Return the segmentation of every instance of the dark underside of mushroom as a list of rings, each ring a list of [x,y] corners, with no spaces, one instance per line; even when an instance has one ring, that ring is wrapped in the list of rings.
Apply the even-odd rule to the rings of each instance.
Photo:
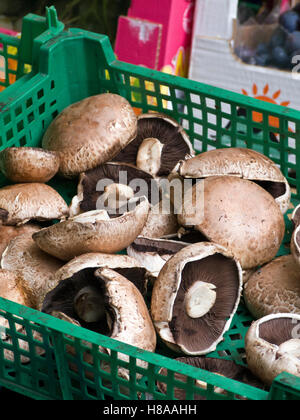
[[[283,182],[263,181],[258,181],[256,180],[252,182],[254,182],[258,185],[260,186],[267,191],[272,195],[274,199],[276,199],[282,196],[286,193],[286,184]]]
[[[102,180],[111,180],[118,184],[121,178],[120,173],[122,172],[126,175],[124,185],[133,186],[133,192],[135,197],[139,197],[145,195],[145,191],[141,191],[141,184],[138,180],[146,183],[145,185],[148,195],[147,197],[149,202],[154,205],[158,203],[160,199],[160,196],[158,186],[151,175],[137,168],[133,168],[132,166],[124,164],[111,164],[107,163],[85,172],[81,182],[83,191],[83,199],[80,203],[80,209],[82,212],[86,212],[94,210],[100,210],[98,203],[104,191],[100,189],[98,183]],[[123,213],[121,209],[115,213],[117,216]],[[138,181],[134,187],[132,182]]]
[[[187,245],[180,242],[175,242],[167,240],[161,240],[161,241],[153,239],[138,237],[131,245],[132,249],[137,252],[146,253],[144,252],[150,253],[154,253],[158,255],[172,255],[176,253]]]
[[[8,211],[2,208],[0,208],[0,221],[1,223],[5,223],[7,221],[9,213]]]
[[[141,293],[144,298],[147,294],[148,282],[147,270],[145,268],[139,267],[134,267],[130,268],[114,268],[114,271],[125,277],[133,283]]]
[[[176,236],[177,237],[172,238],[172,240],[177,240],[191,244],[202,242],[209,242],[208,238],[202,233],[200,231],[193,229],[188,229],[186,228],[184,232],[184,233],[181,234]]]
[[[262,323],[259,326],[259,336],[266,341],[273,344],[279,346],[285,342],[293,338],[293,333],[297,325],[292,318],[275,318]]]
[[[110,331],[105,315],[99,322],[87,322],[80,318],[75,308],[75,298],[81,290],[87,287],[93,288],[101,297],[99,300],[99,305],[103,306],[107,312],[108,308],[105,298],[105,291],[102,282],[94,276],[95,268],[88,268],[74,274],[71,278],[62,281],[51,291],[45,297],[42,308],[42,312],[50,314],[54,312],[61,312],[73,319],[79,322],[81,326],[88,329],[104,335],[109,335]]]
[[[138,120],[138,130],[137,137],[118,154],[113,160],[114,161],[130,163],[136,166],[136,162],[138,151],[144,139],[149,138],[156,138],[164,145],[162,150],[161,163],[159,171],[157,174],[158,177],[167,176],[171,172],[178,161],[185,159],[186,155],[190,154],[190,149],[183,139],[179,126],[175,126],[161,118],[142,118]]]
[[[203,351],[209,348],[221,335],[228,319],[232,313],[237,302],[239,286],[239,274],[235,261],[220,254],[216,254],[208,257],[201,260],[188,263],[183,270],[181,283],[174,303],[173,310],[172,319],[169,326],[177,345],[184,345],[185,349],[192,353]],[[187,314],[184,303],[186,294],[189,289],[197,281],[206,282],[212,284],[216,287],[216,300],[214,305],[205,315],[200,318],[192,318]]]
[[[112,311],[111,311],[107,302],[104,285],[101,278],[95,276],[95,272],[97,268],[87,268],[76,273],[68,279],[63,280],[51,291],[47,294],[43,302],[42,311],[49,314],[55,312],[61,312],[73,319],[79,322],[81,326],[91,330],[105,335],[109,335],[110,331],[105,315],[97,322],[87,322],[81,318],[76,310],[75,297],[83,290],[88,287],[95,290],[95,300],[99,295],[99,306],[103,306],[104,311],[110,314],[111,319],[115,319]],[[148,279],[146,273],[146,269],[138,267],[130,268],[115,268],[114,270],[130,280],[139,290],[146,297]]]
[[[176,358],[176,361],[187,364],[194,367],[217,374],[221,375],[227,378],[235,380],[239,382],[263,389],[264,385],[245,367],[237,364],[233,361],[224,359],[210,358],[199,356],[201,357],[184,357]],[[186,400],[186,391],[175,386],[174,393],[175,398],[179,400]],[[207,394],[203,389],[202,393],[194,393],[194,400],[207,400]],[[186,378],[183,374],[176,372],[174,376],[177,381],[186,382]],[[167,390],[166,384],[162,382],[158,382],[158,388],[162,393],[166,394]],[[161,375],[167,375],[167,369],[162,369],[160,372]]]

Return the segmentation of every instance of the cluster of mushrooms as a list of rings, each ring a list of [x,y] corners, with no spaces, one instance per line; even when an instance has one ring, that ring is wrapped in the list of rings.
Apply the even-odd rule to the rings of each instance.
[[[252,150],[236,148],[213,150],[196,155],[188,136],[180,124],[166,115],[155,113],[137,115],[127,100],[116,94],[105,93],[87,98],[64,109],[53,121],[44,134],[41,148],[19,147],[7,148],[0,153],[0,169],[11,184],[0,189],[0,249],[1,255],[0,296],[151,352],[156,352],[158,341],[178,354],[178,360],[229,377],[268,387],[280,372],[286,371],[300,377],[300,207],[293,212],[294,231],[290,255],[275,258],[286,234],[284,216],[291,206],[291,189],[285,177],[275,163],[265,156]],[[216,349],[230,326],[242,298],[255,320],[246,335],[245,347],[249,371],[233,362],[203,357]],[[57,191],[46,183],[55,176],[61,181],[72,178],[77,184],[77,193],[68,205]],[[189,200],[173,191],[167,192],[160,187],[165,180],[180,186],[190,185]],[[121,367],[118,374],[128,379],[129,371]],[[0,339],[9,341],[11,337],[2,330]],[[170,212],[163,211],[166,200],[170,203]],[[165,384],[159,382],[160,391],[165,393]],[[200,205],[196,197],[201,191],[203,195]],[[1,318],[0,325],[7,327],[7,321]],[[200,388],[206,386],[198,380]]]

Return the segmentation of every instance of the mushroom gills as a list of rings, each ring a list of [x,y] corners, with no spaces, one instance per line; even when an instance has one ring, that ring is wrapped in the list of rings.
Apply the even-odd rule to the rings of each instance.
[[[274,344],[279,347],[288,341],[294,338],[293,333],[297,328],[297,322],[290,318],[281,318],[277,319],[276,316],[274,319],[270,319],[264,322],[259,325],[259,331],[258,333],[261,338],[270,343]]]
[[[283,182],[267,181],[259,180],[261,181],[256,180],[252,180],[252,182],[253,182],[260,186],[272,195],[274,199],[276,199],[282,196],[286,193],[287,189],[287,185]]]
[[[176,121],[171,121],[170,117],[160,114],[155,115],[142,114],[138,120],[138,130],[136,138],[125,147],[112,161],[126,162],[137,165],[137,157],[139,154],[139,161],[142,154],[149,152],[154,158],[152,163],[150,159],[148,166],[151,168],[151,166],[155,167],[154,174],[157,177],[168,176],[180,160],[184,160],[188,156],[193,156],[194,152],[193,147],[183,129]],[[156,139],[155,143],[152,139]],[[159,162],[157,157],[160,157]]]
[[[110,331],[105,314],[107,305],[104,292],[103,285],[94,277],[95,268],[86,268],[76,273],[71,277],[62,281],[51,291],[47,294],[43,302],[42,311],[49,314],[56,312],[60,312],[79,323],[83,327],[102,334],[107,335]]]
[[[193,261],[186,264],[182,272],[182,280],[173,307],[172,319],[169,323],[169,327],[173,336],[175,343],[183,348],[191,354],[198,354],[210,348],[221,336],[228,320],[235,308],[239,292],[239,273],[235,261],[220,254],[216,254],[197,261]]]
[[[126,268],[114,268],[114,272],[115,271],[132,282],[137,288],[141,293],[143,297],[145,297],[147,293],[148,285],[148,281],[149,277],[146,268],[140,267],[136,267],[128,268],[130,267]]]
[[[87,212],[93,210],[100,209],[106,203],[105,209],[109,211],[106,205],[116,206],[112,208],[112,214],[121,214],[124,206],[127,202],[135,197],[140,197],[145,190],[149,193],[147,197],[149,202],[155,205],[159,200],[159,191],[158,184],[153,182],[153,177],[149,174],[133,165],[114,162],[110,162],[99,166],[82,174],[78,186],[78,192],[77,196],[73,197],[71,208],[76,212]],[[105,180],[110,180],[111,184],[105,186]],[[141,191],[141,186],[140,179],[143,185],[143,191]],[[102,181],[104,185],[101,187]]]

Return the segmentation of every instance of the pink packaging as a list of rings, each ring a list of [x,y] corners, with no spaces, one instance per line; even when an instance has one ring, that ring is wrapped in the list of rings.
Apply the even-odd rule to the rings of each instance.
[[[0,27],[0,33],[2,33],[8,35],[14,36],[18,35],[18,32],[8,29]]]
[[[120,16],[119,21],[115,47],[115,52],[119,60],[138,65],[142,65],[171,74],[178,75],[186,77],[188,73],[188,67],[191,44],[192,31],[195,0],[153,0],[146,2],[143,0],[132,0],[130,8],[128,12],[128,16]]]

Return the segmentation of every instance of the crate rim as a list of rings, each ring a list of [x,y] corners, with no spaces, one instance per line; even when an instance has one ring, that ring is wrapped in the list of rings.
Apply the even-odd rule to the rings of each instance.
[[[1,303],[0,316],[2,311],[6,311],[15,317],[19,317],[36,325],[51,329],[57,333],[70,336],[76,339],[86,341],[93,345],[105,347],[115,352],[125,353],[127,356],[139,359],[157,367],[162,366],[167,369],[178,373],[184,370],[183,374],[194,379],[200,379],[219,387],[224,387],[227,391],[241,395],[241,389],[247,397],[254,395],[257,399],[258,393],[262,399],[267,399],[269,394],[268,391],[262,390],[251,385],[228,378],[224,378],[211,372],[185,364],[181,362],[160,354],[147,351],[119,341],[98,333],[88,330],[80,326],[74,325],[45,313],[39,311],[19,304],[0,297],[0,305]],[[19,324],[24,325],[21,319]]]
[[[103,34],[94,33],[78,28],[68,28],[53,36],[49,40],[50,30],[44,32],[38,39],[41,43],[39,65],[37,70],[32,69],[32,71],[18,79],[13,85],[8,86],[5,90],[1,92],[1,97],[9,96],[10,91],[12,86],[21,81],[24,82],[24,76],[29,80],[39,73],[48,74],[47,67],[42,66],[44,54],[50,55],[59,42],[71,40],[78,38],[89,38],[101,43],[104,51],[108,66],[128,74],[132,70],[141,77],[150,81],[161,84],[170,84],[171,80],[178,86],[191,91],[191,94],[202,94],[214,100],[218,97],[218,101],[229,101],[239,105],[244,105],[253,108],[253,111],[264,113],[265,112],[271,113],[275,117],[284,117],[294,121],[300,125],[300,111],[290,107],[286,107],[278,104],[267,103],[258,99],[222,88],[206,84],[198,81],[164,73],[158,70],[155,70],[118,60],[114,52],[108,36]],[[0,34],[0,40],[8,40],[18,46],[21,39],[8,35]],[[39,67],[43,67],[40,73]]]

